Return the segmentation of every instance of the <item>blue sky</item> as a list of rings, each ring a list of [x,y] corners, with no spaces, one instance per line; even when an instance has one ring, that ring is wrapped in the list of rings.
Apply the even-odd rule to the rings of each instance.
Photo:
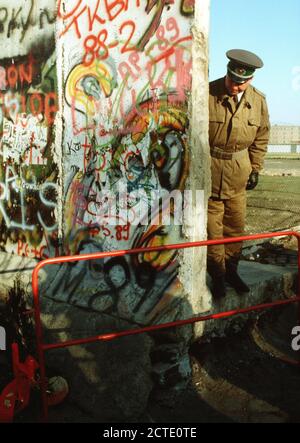
[[[300,0],[252,0],[245,2],[238,0],[211,0],[210,27],[210,81],[225,75],[228,60],[225,54],[228,49],[238,48],[250,50],[258,55],[263,59],[265,66],[260,70],[256,71],[253,85],[266,94],[269,108],[271,124],[283,123],[300,125]]]

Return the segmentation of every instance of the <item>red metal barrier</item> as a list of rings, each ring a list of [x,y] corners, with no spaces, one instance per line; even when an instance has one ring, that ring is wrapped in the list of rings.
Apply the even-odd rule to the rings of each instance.
[[[27,407],[29,403],[31,390],[34,387],[39,384],[36,379],[36,373],[38,366],[37,362],[30,356],[28,356],[23,364],[20,360],[18,344],[14,343],[12,345],[12,363],[14,378],[5,388],[0,395],[0,423],[8,423],[13,421],[14,415]]]
[[[106,257],[117,257],[141,253],[185,249],[195,247],[233,243],[250,240],[266,239],[285,236],[293,236],[297,238],[298,242],[298,289],[300,292],[300,233],[292,231],[287,232],[283,232],[260,234],[231,238],[168,245],[155,247],[139,248],[128,250],[122,250],[107,252],[103,252],[70,256],[65,256],[47,259],[39,262],[33,271],[32,276],[32,282],[36,336],[38,357],[40,372],[40,379],[41,393],[43,408],[43,417],[46,421],[48,416],[47,389],[47,383],[45,367],[45,359],[44,352],[51,349],[55,349],[101,341],[107,341],[126,336],[149,332],[196,323],[197,322],[225,318],[240,314],[262,310],[273,307],[299,302],[299,326],[300,324],[300,295],[291,299],[253,306],[246,308],[240,309],[203,316],[193,317],[188,319],[136,329],[127,330],[115,333],[103,334],[96,336],[83,339],[66,341],[61,343],[47,344],[43,344],[43,338],[38,283],[38,273],[45,265],[96,259],[102,259]]]

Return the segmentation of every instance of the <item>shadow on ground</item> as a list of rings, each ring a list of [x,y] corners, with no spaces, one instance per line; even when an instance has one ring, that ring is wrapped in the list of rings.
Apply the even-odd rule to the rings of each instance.
[[[219,339],[215,339],[208,343],[193,343],[190,352],[193,369],[193,379],[187,389],[176,395],[167,391],[157,398],[154,394],[150,399],[147,412],[132,422],[157,423],[221,423],[225,422],[260,423],[280,423],[285,422],[300,423],[299,405],[300,401],[300,369],[272,356],[258,345],[253,336],[253,323],[248,323],[245,329],[238,334]],[[282,353],[299,360],[299,354],[291,350],[291,327],[297,323],[297,305],[283,309],[270,311],[261,317],[257,325],[263,340]],[[67,400],[64,404],[52,409],[50,413],[50,422],[94,422],[85,411]],[[16,418],[16,422],[39,422],[39,396],[35,391],[30,407]],[[1,385],[4,373],[1,369]],[[1,368],[5,368],[2,357]]]
[[[300,354],[291,349],[291,343],[292,339],[291,330],[297,323],[297,313],[298,306],[293,305],[282,309],[271,310],[262,316],[255,326],[260,332],[261,342],[257,343],[253,334],[254,324],[249,322],[244,330],[237,334],[213,340],[209,343],[195,343],[191,349],[191,356],[193,363],[193,381],[189,389],[176,402],[172,408],[163,407],[153,403],[150,408],[150,414],[153,420],[159,422],[189,422],[202,423],[225,422],[229,421],[247,423],[281,423],[285,422],[300,423],[300,413],[299,409],[300,395],[299,385],[300,381],[300,368],[287,363],[271,355],[268,350],[278,349],[280,355],[296,360],[300,363]],[[269,346],[259,346],[263,343]]]

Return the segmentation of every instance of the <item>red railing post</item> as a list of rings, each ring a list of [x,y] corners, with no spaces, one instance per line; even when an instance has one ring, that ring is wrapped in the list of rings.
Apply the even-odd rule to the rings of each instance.
[[[43,418],[46,422],[48,419],[47,391],[47,382],[46,375],[45,360],[43,340],[43,335],[41,319],[40,300],[39,296],[38,279],[38,272],[43,265],[41,261],[34,269],[32,275],[32,286],[34,305],[35,330],[36,336],[36,343],[40,375],[40,386],[42,403],[43,411]]]

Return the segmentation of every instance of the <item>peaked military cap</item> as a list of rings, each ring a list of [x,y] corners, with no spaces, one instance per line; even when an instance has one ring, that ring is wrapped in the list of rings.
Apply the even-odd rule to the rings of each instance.
[[[227,51],[226,55],[230,60],[227,66],[227,73],[230,78],[237,83],[243,83],[252,78],[255,70],[263,67],[263,61],[255,54],[249,51],[238,49],[234,49]]]

